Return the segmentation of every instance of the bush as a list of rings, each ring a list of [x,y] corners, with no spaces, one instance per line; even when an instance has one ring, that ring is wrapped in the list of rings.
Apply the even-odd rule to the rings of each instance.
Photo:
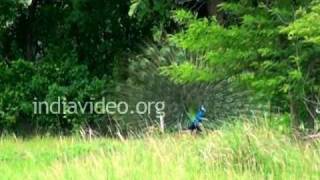
[[[107,88],[112,86],[107,77],[99,78],[90,76],[88,69],[85,65],[80,65],[71,58],[67,58],[63,61],[54,62],[52,61],[32,62],[21,60],[13,61],[9,66],[3,63],[0,63],[0,124],[0,131],[8,131],[29,133],[33,132],[42,133],[40,132],[68,133],[94,121],[96,118],[83,114],[63,115],[38,115],[33,113],[33,101],[46,101],[48,102],[57,101],[58,97],[62,97],[66,100],[83,102],[91,98],[98,98],[104,96]]]

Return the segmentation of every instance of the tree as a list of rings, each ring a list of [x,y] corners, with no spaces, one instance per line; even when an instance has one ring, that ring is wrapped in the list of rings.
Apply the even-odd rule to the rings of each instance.
[[[105,121],[104,117],[92,116],[88,117],[80,116],[64,117],[64,115],[35,117],[32,110],[32,102],[35,97],[41,100],[53,100],[62,95],[69,100],[87,101],[89,97],[98,97],[110,95],[115,82],[122,81],[127,78],[128,56],[137,49],[137,45],[143,40],[143,36],[148,37],[152,34],[150,28],[140,23],[134,18],[129,17],[128,13],[130,2],[126,0],[113,1],[99,0],[27,0],[23,1],[9,0],[3,0],[0,4],[0,61],[0,130],[10,130],[21,132],[28,129],[37,130],[51,130],[55,132],[69,132],[78,128],[88,122],[91,126],[92,122]],[[27,124],[28,128],[23,126]]]
[[[228,79],[232,81],[240,81],[251,89],[255,90],[258,98],[263,101],[269,101],[273,106],[280,107],[285,111],[290,111],[293,118],[293,124],[297,127],[302,121],[309,127],[314,128],[314,113],[308,110],[315,108],[308,103],[304,99],[315,95],[318,79],[314,70],[319,68],[314,67],[317,63],[316,56],[319,52],[319,46],[316,45],[317,40],[318,28],[310,28],[316,32],[304,31],[310,27],[304,24],[305,29],[301,29],[301,25],[305,18],[310,20],[310,15],[314,18],[319,16],[314,14],[318,7],[314,7],[311,13],[306,13],[302,19],[295,19],[296,15],[299,11],[295,13],[294,9],[298,10],[298,7],[309,9],[310,2],[306,1],[299,4],[294,1],[276,0],[278,1],[266,1],[258,4],[253,1],[243,1],[236,3],[223,3],[219,5],[220,11],[227,15],[223,23],[215,18],[209,18],[198,19],[188,12],[182,11],[176,11],[175,20],[181,24],[184,24],[187,28],[179,33],[173,35],[171,39],[176,45],[194,53],[203,54],[203,62],[199,64],[186,63],[178,64],[163,68],[163,74],[170,76],[174,81],[185,83],[199,81],[209,81],[214,82],[223,79]],[[301,37],[306,33],[313,36],[308,36],[305,40],[314,43],[307,45],[301,41],[290,41],[287,37],[287,33],[292,34],[293,30],[297,37]],[[299,29],[302,31],[295,31]]]
[[[99,76],[106,74],[112,76],[117,71],[125,71],[126,67],[126,60],[129,54],[136,49],[136,45],[142,41],[142,35],[148,36],[151,32],[150,29],[139,24],[136,19],[129,17],[128,13],[130,2],[124,0],[118,1],[90,0],[68,0],[64,1],[58,0],[52,0],[42,1],[38,0],[24,1],[5,0],[0,6],[1,11],[0,15],[1,31],[0,29],[1,46],[4,51],[0,53],[3,58],[12,60],[21,58],[26,60],[33,61],[43,60],[48,55],[56,59],[63,54],[67,54],[71,52],[75,52],[80,63],[87,64],[92,74]]]

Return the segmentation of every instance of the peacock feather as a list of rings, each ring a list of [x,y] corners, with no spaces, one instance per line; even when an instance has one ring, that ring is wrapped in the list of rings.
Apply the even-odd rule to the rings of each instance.
[[[257,109],[252,103],[250,99],[250,92],[232,81],[228,79],[222,80],[218,82],[203,82],[179,84],[172,81],[167,77],[160,73],[160,69],[171,65],[188,61],[194,63],[199,62],[199,56],[192,54],[180,49],[166,45],[158,46],[149,43],[145,49],[144,54],[130,60],[129,77],[126,83],[119,86],[116,93],[118,98],[127,102],[132,108],[139,102],[143,101],[148,102],[154,102],[161,101],[165,102],[165,123],[166,129],[177,130],[181,129],[187,126],[193,118],[198,107],[202,104],[207,108],[207,119],[206,126],[210,127],[219,122],[243,114],[249,114],[252,110]],[[124,131],[140,131],[152,126],[158,126],[159,121],[154,111],[149,114],[140,115],[136,114],[128,114],[114,117],[118,120],[119,127]]]

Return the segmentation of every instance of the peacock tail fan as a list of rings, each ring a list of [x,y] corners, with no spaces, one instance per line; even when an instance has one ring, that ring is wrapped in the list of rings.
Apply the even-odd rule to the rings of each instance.
[[[222,121],[243,115],[249,116],[254,111],[259,111],[261,110],[250,97],[251,92],[229,79],[222,80],[217,82],[176,83],[160,73],[160,68],[187,61],[198,64],[197,61],[201,61],[200,55],[189,53],[184,50],[166,45],[161,45],[147,44],[144,54],[130,60],[130,66],[128,71],[129,75],[126,83],[121,84],[116,90],[115,95],[116,100],[128,102],[129,107],[134,107],[140,102],[165,102],[165,107],[164,111],[165,115],[164,120],[166,130],[171,130],[176,131],[185,128],[193,118],[200,105],[202,104],[207,108],[205,127],[212,127]],[[159,127],[159,118],[153,108],[151,112],[143,114],[129,113],[121,115],[116,113],[113,117],[116,121],[117,129],[127,132],[143,132],[152,127]]]

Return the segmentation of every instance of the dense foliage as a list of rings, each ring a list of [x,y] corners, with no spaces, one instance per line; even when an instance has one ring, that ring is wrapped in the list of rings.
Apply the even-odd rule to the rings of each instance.
[[[91,98],[108,97],[116,99],[124,95],[130,103],[133,97],[130,93],[135,93],[136,99],[145,100],[167,100],[174,96],[184,101],[170,101],[168,115],[175,114],[169,110],[186,106],[197,106],[202,100],[195,98],[200,92],[205,97],[215,97],[216,91],[211,90],[204,93],[199,85],[215,85],[224,82],[234,89],[233,92],[249,91],[253,92],[251,96],[257,103],[270,106],[268,112],[290,113],[295,128],[302,124],[313,129],[318,121],[317,109],[319,105],[320,85],[319,67],[320,39],[320,2],[316,0],[299,1],[293,0],[196,0],[121,0],[117,1],[105,0],[1,0],[0,8],[0,130],[57,132],[71,132],[85,126],[104,126],[102,131],[110,131],[111,125],[123,119],[116,116],[82,115],[63,115],[35,116],[32,112],[32,101],[36,98],[40,100],[52,101],[60,95],[67,100],[77,100],[84,102]],[[153,47],[141,47],[141,43],[147,41],[157,45],[160,51],[170,50],[170,54],[162,52],[150,57],[147,51]],[[122,128],[137,123],[129,115],[121,124]],[[206,98],[208,108],[217,110],[209,98]],[[180,121],[175,116],[170,116],[170,122]],[[134,89],[117,91],[120,86]],[[172,87],[169,91],[162,90],[163,86]],[[215,102],[223,106],[223,101]],[[242,100],[241,105],[248,101]]]
[[[29,131],[51,130],[55,132],[69,132],[89,122],[99,122],[104,118],[92,116],[87,117],[72,115],[71,117],[50,115],[40,117],[33,115],[32,103],[35,97],[40,101],[51,101],[56,100],[58,96],[62,96],[69,100],[78,100],[82,102],[91,98],[103,97],[111,93],[104,93],[110,90],[115,81],[120,81],[127,78],[127,60],[132,51],[137,49],[137,45],[142,39],[142,35],[146,37],[150,34],[149,23],[139,23],[136,18],[131,18],[128,14],[130,2],[125,0],[118,1],[90,0],[51,0],[47,1],[37,0],[27,0],[21,1],[5,0],[0,2],[0,57],[1,61],[0,70],[0,109],[1,113],[0,120],[0,130]]]
[[[84,127],[89,124],[94,126],[101,118],[101,116],[92,117],[84,114],[46,114],[44,109],[41,114],[34,114],[35,108],[32,102],[37,101],[41,102],[45,101],[49,103],[58,101],[58,98],[62,98],[67,101],[76,101],[83,102],[92,98],[99,98],[105,96],[108,87],[111,88],[112,86],[106,77],[100,79],[90,76],[88,69],[85,65],[78,65],[71,59],[66,59],[62,62],[56,62],[34,63],[21,60],[12,62],[9,68],[4,63],[0,64],[1,81],[0,88],[0,124],[1,130],[12,130],[18,133],[22,130],[23,133],[35,133],[54,132],[58,133],[67,132],[74,129],[79,129],[79,127]]]
[[[209,18],[198,19],[188,12],[184,11],[177,11],[175,15],[176,21],[186,26],[185,30],[172,36],[171,40],[181,47],[195,53],[203,53],[203,61],[200,65],[187,62],[164,68],[163,73],[169,76],[174,80],[181,83],[185,83],[197,81],[218,81],[222,79],[229,79],[232,81],[240,81],[250,88],[256,90],[256,96],[265,101],[269,101],[273,106],[280,107],[285,112],[290,110],[293,120],[293,124],[297,126],[303,121],[309,127],[314,127],[314,121],[317,119],[315,111],[316,107],[316,98],[319,92],[319,67],[318,58],[320,47],[318,43],[319,38],[318,33],[320,29],[317,23],[313,23],[319,16],[319,3],[313,3],[305,7],[306,1],[301,4],[294,3],[290,1],[275,1],[268,3],[262,3],[258,5],[251,5],[245,2],[237,3],[224,3],[220,4],[220,12],[228,15],[222,20],[217,20],[215,17]]]

